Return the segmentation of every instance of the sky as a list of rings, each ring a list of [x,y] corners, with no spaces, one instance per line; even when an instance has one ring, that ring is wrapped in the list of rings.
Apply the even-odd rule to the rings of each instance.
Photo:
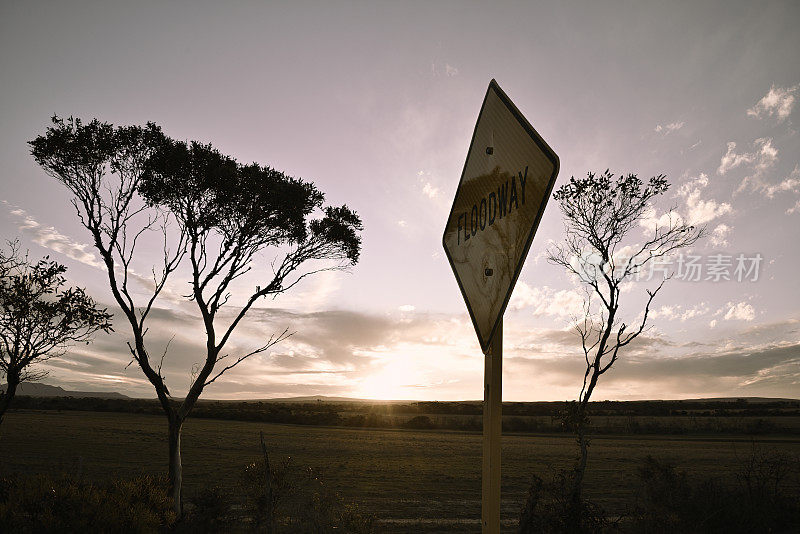
[[[561,159],[557,186],[591,171],[667,176],[672,186],[631,237],[634,244],[672,207],[689,223],[707,226],[708,236],[683,254],[702,270],[669,280],[654,302],[649,327],[600,381],[594,399],[664,399],[733,396],[800,397],[800,285],[797,281],[800,219],[800,30],[800,5],[796,2],[235,2],[2,2],[0,3],[0,239],[18,238],[34,259],[46,255],[68,266],[68,279],[113,311],[113,300],[98,258],[72,207],[67,190],[35,164],[26,142],[44,133],[53,114],[100,120],[119,125],[157,122],[170,137],[208,142],[243,163],[257,162],[316,183],[331,204],[348,204],[364,219],[362,260],[347,272],[318,273],[278,299],[262,301],[230,342],[231,358],[287,327],[294,335],[267,353],[254,356],[207,388],[203,398],[261,398],[320,395],[392,399],[456,400],[482,398],[483,355],[440,241],[485,91],[493,77]],[[504,319],[504,401],[573,400],[580,390],[584,364],[572,321],[583,310],[581,285],[546,259],[547,249],[565,237],[557,202],[549,201]],[[155,392],[127,353],[130,332],[117,314],[116,331],[46,363],[47,383],[70,389],[117,392],[151,398]],[[193,304],[182,299],[187,279],[175,277],[156,306],[147,339],[151,354],[167,353],[163,370],[172,394],[186,393],[193,364],[203,359],[204,335]],[[631,321],[641,314],[645,290],[658,281],[646,277],[626,287],[622,308]],[[143,249],[133,268],[148,273],[159,251]],[[267,272],[274,253],[261,256],[257,272]],[[234,296],[240,296],[258,281],[253,277]]]

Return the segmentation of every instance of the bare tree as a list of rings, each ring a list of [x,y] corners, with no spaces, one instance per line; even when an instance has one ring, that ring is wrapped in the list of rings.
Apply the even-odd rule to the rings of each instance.
[[[73,343],[89,343],[93,334],[99,330],[110,332],[112,316],[99,308],[83,289],[75,287],[64,288],[66,267],[46,257],[34,263],[20,253],[19,241],[9,242],[9,252],[0,250],[0,375],[6,378],[6,389],[0,393],[0,424],[21,382],[39,380],[47,375],[46,371],[34,368],[34,365],[63,355]]]
[[[266,338],[263,344],[241,354],[228,354],[223,351],[240,322],[259,299],[284,293],[304,277],[319,270],[342,269],[359,260],[361,220],[347,207],[322,207],[324,196],[311,184],[257,164],[244,166],[204,144],[175,142],[165,137],[157,126],[150,123],[145,127],[117,127],[94,120],[88,124],[54,117],[54,125],[30,143],[35,161],[70,190],[79,218],[90,233],[106,267],[112,293],[131,326],[134,341],[128,345],[133,358],[154,387],[168,421],[169,475],[176,513],[181,514],[182,465],[180,452],[182,426],[205,387],[247,358],[265,351],[290,335],[287,329]],[[186,297],[196,303],[206,335],[206,353],[202,363],[193,368],[190,388],[183,399],[172,398],[162,371],[166,350],[156,362],[145,343],[147,317],[170,277],[187,258],[189,263],[191,293]],[[160,231],[163,237],[162,262],[152,269],[152,286],[148,297],[137,305],[128,282],[135,276],[132,265],[138,240],[149,231]],[[219,313],[230,300],[234,282],[251,272],[267,249],[275,256],[272,272],[253,271],[262,283],[246,291],[244,302],[234,306],[233,319],[220,327]],[[309,260],[333,260],[329,263],[303,272],[302,268]],[[309,218],[322,210],[320,219]]]
[[[639,227],[651,207],[651,201],[668,190],[669,184],[663,175],[652,177],[645,185],[636,175],[630,174],[616,178],[608,170],[601,174],[590,173],[583,179],[572,178],[553,195],[564,215],[566,236],[564,243],[553,246],[548,252],[549,261],[563,267],[571,274],[578,277],[586,290],[583,317],[575,321],[575,329],[580,339],[586,366],[582,386],[577,400],[568,411],[564,421],[576,434],[579,453],[574,470],[570,499],[574,507],[580,507],[582,484],[587,462],[589,445],[587,407],[600,377],[614,365],[623,349],[638,337],[646,328],[650,306],[668,278],[664,277],[655,288],[646,290],[647,299],[639,318],[629,324],[622,321],[620,315],[622,285],[640,276],[652,263],[696,242],[704,233],[704,229],[686,224],[673,209],[663,216],[641,243],[632,242],[632,232]]]

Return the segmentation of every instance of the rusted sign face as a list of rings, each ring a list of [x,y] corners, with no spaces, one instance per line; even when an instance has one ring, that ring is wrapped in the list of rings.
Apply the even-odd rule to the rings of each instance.
[[[524,262],[559,170],[559,158],[522,115],[493,79],[487,91],[476,125],[462,174],[443,236],[443,246],[466,303],[483,351],[487,349],[497,325],[504,312]]]

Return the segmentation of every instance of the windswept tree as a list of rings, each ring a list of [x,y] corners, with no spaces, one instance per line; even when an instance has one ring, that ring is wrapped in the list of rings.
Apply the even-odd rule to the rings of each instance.
[[[100,330],[110,333],[112,316],[98,306],[81,288],[73,287],[66,288],[66,267],[45,257],[32,264],[27,256],[20,253],[19,241],[9,242],[8,252],[0,250],[0,376],[5,378],[5,389],[0,394],[0,424],[21,382],[40,380],[48,374],[45,370],[34,368],[35,365],[63,355],[70,346],[77,343],[89,343],[93,335]]]
[[[577,400],[568,411],[565,422],[576,434],[579,453],[574,470],[570,498],[573,516],[577,517],[581,499],[582,484],[588,457],[588,404],[601,376],[610,370],[626,347],[645,331],[652,302],[669,277],[663,277],[653,289],[646,289],[647,297],[638,317],[634,308],[626,304],[627,317],[637,317],[628,324],[622,320],[622,286],[641,277],[659,260],[667,257],[679,249],[692,245],[703,235],[704,229],[689,225],[672,209],[657,220],[644,238],[637,241],[635,231],[641,227],[654,199],[668,190],[670,184],[663,175],[653,177],[645,184],[633,173],[615,178],[608,170],[601,174],[589,173],[585,179],[572,178],[553,194],[564,216],[566,237],[563,243],[554,245],[548,252],[549,261],[562,267],[578,278],[586,290],[584,302],[584,316],[576,321],[575,329],[580,339],[585,362],[585,369],[582,386]]]
[[[90,233],[107,270],[112,294],[129,322],[133,336],[130,353],[154,387],[168,421],[170,483],[177,514],[181,513],[182,468],[180,450],[182,425],[205,388],[247,358],[263,352],[289,336],[288,329],[265,338],[262,344],[239,354],[225,352],[236,328],[259,300],[286,292],[306,276],[322,270],[345,269],[359,260],[361,220],[350,208],[323,206],[324,195],[312,184],[258,164],[242,165],[208,145],[172,141],[151,123],[144,127],[117,127],[94,120],[88,124],[54,118],[54,125],[30,143],[35,160],[71,191],[80,220]],[[206,336],[205,353],[201,363],[191,371],[191,385],[183,399],[172,398],[161,369],[166,352],[156,359],[145,341],[148,315],[171,276],[188,271],[189,298],[197,307]],[[162,262],[152,268],[152,291],[138,303],[128,282],[135,276],[132,265],[139,239],[150,231],[160,232],[163,243]],[[220,314],[226,307],[232,312]]]

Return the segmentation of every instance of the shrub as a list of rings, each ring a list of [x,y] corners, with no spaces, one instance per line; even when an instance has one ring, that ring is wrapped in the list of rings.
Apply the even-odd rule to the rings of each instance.
[[[613,530],[618,523],[609,519],[603,509],[596,504],[584,498],[576,509],[572,504],[570,498],[569,483],[570,477],[568,471],[555,472],[548,481],[534,474],[524,505],[520,513],[519,526],[519,534],[601,533]]]
[[[648,456],[638,470],[642,488],[634,522],[638,531],[657,533],[664,532],[754,533],[763,532],[796,532],[800,527],[800,486],[798,478],[798,459],[779,454],[767,454],[754,447],[749,457],[744,460],[735,478],[727,483],[711,477],[694,482],[689,480],[686,472],[677,470],[671,463]]]
[[[368,534],[374,531],[374,516],[364,511],[357,503],[347,502],[325,482],[324,478],[320,472],[309,467],[299,468],[288,458],[277,468],[271,469],[272,504],[277,532],[306,533],[323,534],[337,532],[343,532],[355,534]],[[268,505],[265,463],[261,460],[245,467],[242,480],[245,497],[245,509],[255,520],[258,526],[269,528]]]
[[[149,476],[142,476],[127,480],[115,480],[109,483],[98,484],[65,476],[54,478],[42,475],[30,477],[13,477],[0,480],[0,531],[21,533],[101,532],[150,533],[175,524],[175,516],[166,489],[168,485],[165,479]]]
[[[233,513],[231,495],[219,486],[208,486],[190,499],[190,506],[186,506],[186,513],[181,522],[179,532],[203,533],[208,532],[222,532],[237,519]]]
[[[418,415],[410,419],[401,425],[403,428],[414,429],[431,429],[435,428],[434,422],[427,416],[422,415]]]

